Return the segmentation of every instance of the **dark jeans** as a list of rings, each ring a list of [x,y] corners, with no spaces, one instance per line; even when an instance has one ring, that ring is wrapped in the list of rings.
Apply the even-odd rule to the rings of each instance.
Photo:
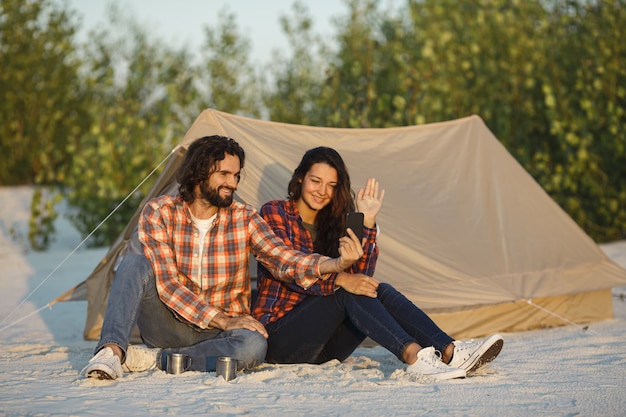
[[[407,345],[412,342],[416,342],[423,347],[433,346],[441,352],[454,340],[438,327],[425,313],[389,284],[379,284],[377,298],[355,295],[340,288],[334,295],[321,297],[313,296],[307,298],[293,310],[280,319],[265,326],[269,334],[266,361],[272,363],[309,363],[320,364],[332,359],[345,360],[367,336],[390,351],[400,359]]]
[[[129,254],[124,259],[118,269],[110,291],[100,341],[96,348],[96,352],[108,343],[118,345],[126,353],[133,327],[137,324],[144,342],[148,347],[156,347],[164,349],[157,364],[163,370],[166,353],[183,353],[191,356],[191,369],[199,371],[215,371],[215,356],[229,356],[238,359],[238,369],[252,368],[263,362],[266,351],[266,340],[260,333],[244,329],[225,330],[215,329],[202,329],[182,322],[176,318],[160,299],[157,292],[155,278],[151,264],[143,255]]]

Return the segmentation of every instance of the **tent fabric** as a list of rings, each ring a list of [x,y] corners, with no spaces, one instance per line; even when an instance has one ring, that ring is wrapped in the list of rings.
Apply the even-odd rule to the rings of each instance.
[[[564,324],[569,320],[580,323],[611,318],[610,288],[626,285],[626,271],[608,258],[593,241],[551,198],[507,151],[477,115],[447,122],[397,128],[353,129],[302,126],[246,118],[209,109],[202,112],[177,146],[146,199],[176,190],[174,174],[189,144],[199,137],[216,134],[232,137],[240,143],[246,152],[246,161],[237,197],[258,208],[267,200],[286,198],[289,178],[305,151],[316,146],[331,146],[342,155],[348,167],[355,193],[371,177],[377,178],[385,192],[383,207],[378,217],[380,254],[375,276],[378,280],[391,283],[436,320],[447,332],[456,337],[473,337],[496,331],[521,330]],[[85,283],[89,305],[84,336],[90,340],[98,337],[116,259],[129,245],[141,206],[129,224]],[[527,301],[546,304],[554,314],[547,314]]]

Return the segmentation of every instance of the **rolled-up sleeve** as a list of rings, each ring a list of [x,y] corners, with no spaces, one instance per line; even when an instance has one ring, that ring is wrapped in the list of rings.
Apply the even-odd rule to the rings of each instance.
[[[250,229],[252,252],[258,261],[268,269],[275,278],[288,283],[294,282],[305,290],[321,279],[327,279],[331,274],[320,274],[320,263],[331,258],[318,254],[307,254],[297,251],[283,242],[272,230],[261,216],[256,212],[251,216]]]

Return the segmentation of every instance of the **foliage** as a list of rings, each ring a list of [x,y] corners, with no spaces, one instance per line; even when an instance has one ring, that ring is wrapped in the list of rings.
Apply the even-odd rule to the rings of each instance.
[[[314,103],[314,98],[319,96],[322,87],[323,73],[322,56],[329,53],[319,38],[312,33],[313,23],[305,4],[298,2],[293,5],[293,16],[282,16],[280,20],[281,26],[287,37],[292,50],[292,55],[287,57],[276,51],[271,65],[268,69],[272,79],[272,88],[263,92],[264,105],[268,110],[270,119],[288,123],[307,125],[313,124],[318,119],[319,107]],[[315,50],[316,45],[320,51]]]
[[[201,89],[208,91],[203,100],[204,107],[217,109],[221,111],[233,114],[240,114],[252,117],[260,117],[261,107],[258,96],[259,87],[258,82],[254,69],[250,63],[248,57],[250,53],[250,42],[239,34],[234,15],[221,10],[217,28],[205,27],[206,40],[201,68]]]
[[[626,229],[626,213],[619,208],[626,206],[624,159],[625,134],[618,127],[624,120],[624,99],[625,69],[616,62],[623,62],[626,54],[620,30],[626,22],[625,1],[571,2],[556,1],[548,4],[538,1],[482,0],[478,1],[427,1],[411,3],[412,28],[417,44],[411,49],[419,52],[409,61],[421,77],[428,73],[428,83],[421,89],[424,97],[418,109],[416,122],[445,120],[475,113],[483,117],[489,127],[518,160],[586,232],[599,241],[621,238]]]
[[[317,108],[298,119],[314,125],[345,127],[385,127],[436,122],[478,114],[515,157],[586,232],[599,242],[619,238],[626,232],[626,165],[624,121],[626,79],[624,65],[626,52],[620,29],[626,24],[626,2],[610,0],[593,2],[520,0],[412,0],[396,14],[380,11],[375,0],[348,0],[348,17],[339,23],[338,52],[328,60],[327,75],[319,94],[311,95],[308,102],[299,104],[299,108]],[[290,86],[310,83],[310,77],[289,79]],[[283,122],[286,117],[274,112]]]
[[[384,40],[384,32],[388,24],[394,26],[398,24],[388,15],[379,10],[375,1],[352,0],[347,3],[349,8],[348,16],[337,24],[345,29],[337,35],[339,51],[331,62],[322,94],[323,101],[332,105],[317,104],[324,110],[318,123],[330,126],[356,128],[397,126],[407,124],[399,113],[394,110],[394,106],[401,104],[411,92],[397,83],[402,82],[406,69],[402,68],[404,63],[396,59],[398,53],[401,58],[403,54],[397,48],[403,46]]]
[[[125,20],[117,9],[111,8],[110,19],[121,27],[104,28],[91,33],[86,51],[86,63],[83,79],[87,89],[93,93],[93,99],[87,107],[92,123],[90,129],[72,149],[71,174],[65,182],[68,200],[74,208],[71,220],[84,236],[95,230],[89,246],[110,244],[127,223],[147,191],[150,181],[131,196],[126,204],[116,208],[169,152],[191,123],[190,113],[197,111],[194,105],[198,97],[193,81],[196,73],[189,64],[190,57],[184,52],[174,52],[159,42],[149,39],[145,31],[130,20]],[[101,221],[115,210],[111,218],[96,230]]]
[[[600,241],[626,238],[626,132],[623,128],[626,116],[626,48],[623,37],[623,29],[626,24],[626,1],[606,1],[559,4],[552,15],[546,36],[546,55],[552,54],[549,69],[539,74],[551,142],[554,148],[551,153],[536,153],[531,167],[542,185],[588,234]]]
[[[67,171],[67,161],[72,157],[68,149],[87,127],[89,122],[82,107],[86,92],[74,84],[81,64],[77,57],[74,42],[76,27],[69,13],[46,0],[0,0],[0,109],[0,153],[3,157],[3,162],[0,166],[0,185],[39,184],[64,182]]]
[[[53,192],[51,197],[45,197],[46,192],[39,187],[34,190],[31,206],[31,216],[29,222],[29,232],[28,236],[30,247],[37,251],[47,250],[53,242],[55,229],[54,222],[58,215],[55,209],[55,204],[59,203],[61,199],[60,194]]]
[[[150,28],[141,28],[113,6],[109,18],[110,24],[93,32],[86,45],[76,46],[73,14],[44,0],[0,0],[0,148],[5,160],[0,166],[0,185],[33,184],[60,186],[74,209],[73,221],[84,235],[93,231],[167,154],[203,108],[210,107],[230,113],[308,125],[344,127],[388,127],[436,122],[478,114],[505,146],[551,196],[596,242],[622,238],[626,231],[626,133],[624,129],[626,101],[626,45],[621,36],[626,23],[626,0],[410,0],[396,9],[381,10],[377,0],[345,0],[347,13],[336,20],[335,46],[325,45],[313,30],[313,21],[303,1],[294,3],[291,16],[282,16],[280,23],[290,43],[291,53],[277,53],[270,65],[258,74],[249,61],[250,41],[239,33],[234,16],[222,11],[218,27],[205,29],[206,41],[197,63],[185,49],[175,50],[148,36]],[[48,226],[54,218],[54,193],[43,193],[33,199],[32,245],[44,247],[53,231]],[[149,181],[96,232],[92,245],[110,244],[144,196]]]
[[[0,74],[0,153],[4,161],[0,165],[0,185],[35,184],[60,184],[67,178],[68,168],[67,161],[71,159],[71,147],[88,127],[89,119],[81,106],[89,93],[75,85],[81,63],[77,56],[74,41],[76,27],[71,14],[46,0],[0,0],[0,59],[2,70]],[[59,196],[54,192],[45,194],[37,191],[33,196],[31,216],[28,233],[30,245],[37,250],[46,249],[51,242],[54,231],[53,221],[56,217],[55,206]]]
[[[120,11],[112,7],[110,13],[111,29],[104,28],[91,34],[87,49],[85,79],[87,89],[95,95],[89,110],[93,121],[90,130],[73,151],[75,155],[72,166],[73,175],[66,183],[70,192],[67,197],[75,209],[71,220],[84,235],[95,230],[90,246],[110,244],[121,231],[143,199],[153,181],[148,181],[136,192],[132,192],[182,137],[200,111],[207,106],[224,111],[258,117],[260,110],[255,98],[256,80],[251,66],[248,62],[249,44],[239,36],[233,17],[222,12],[221,25],[216,29],[206,28],[207,39],[201,63],[195,65],[191,54],[184,49],[174,50],[158,40],[149,39],[146,28],[139,27],[131,17],[122,18]],[[118,206],[125,196],[131,196],[124,205]],[[110,220],[100,224],[103,219],[110,215]]]

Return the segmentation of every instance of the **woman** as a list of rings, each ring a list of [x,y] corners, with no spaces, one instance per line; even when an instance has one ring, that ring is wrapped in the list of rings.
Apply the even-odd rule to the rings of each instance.
[[[340,249],[339,240],[345,233],[345,217],[347,212],[358,210],[364,214],[363,240],[363,257],[346,271],[334,274],[306,289],[277,280],[261,265],[258,270],[258,295],[252,313],[266,328],[269,335],[266,360],[271,363],[321,363],[334,359],[344,361],[367,336],[393,353],[408,366],[405,371],[438,379],[448,379],[462,377],[495,358],[502,348],[503,340],[498,334],[481,341],[455,341],[443,331],[422,311],[389,284],[380,283],[372,277],[378,256],[376,241],[376,217],[382,206],[384,195],[375,179],[369,179],[356,196],[356,207],[347,169],[340,155],[333,148],[319,147],[307,151],[288,184],[289,199],[270,201],[261,208],[261,215],[285,243],[305,253],[317,252],[329,256],[338,256]]]

